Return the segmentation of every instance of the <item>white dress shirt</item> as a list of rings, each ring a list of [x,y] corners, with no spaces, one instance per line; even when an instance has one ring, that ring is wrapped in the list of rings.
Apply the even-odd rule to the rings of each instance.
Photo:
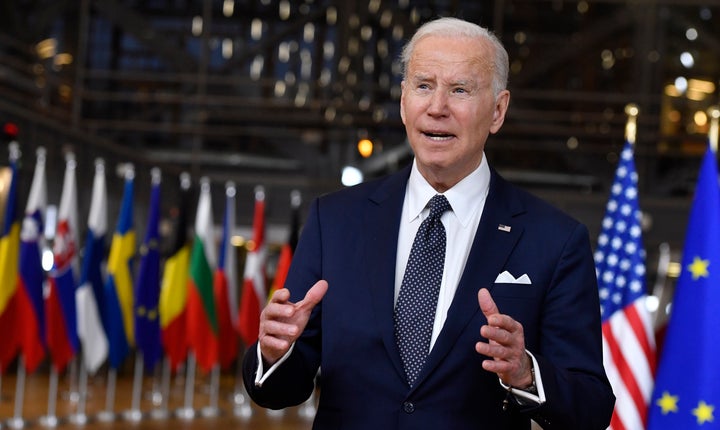
[[[448,310],[453,299],[476,233],[489,189],[490,171],[484,156],[479,167],[450,189],[443,193],[452,208],[440,217],[446,232],[447,243],[453,246],[446,246],[445,265],[440,290],[430,346],[432,348],[445,322]],[[397,300],[411,249],[417,230],[424,219],[429,215],[430,209],[427,205],[431,198],[438,193],[419,172],[414,160],[406,190],[399,231],[395,278],[395,303]]]
[[[447,211],[440,217],[446,232],[447,243],[453,245],[446,247],[445,265],[439,293],[430,347],[431,351],[445,322],[451,304],[468,258],[484,208],[489,189],[490,179],[490,170],[484,153],[481,164],[471,173],[451,188],[442,193],[449,201],[452,211]],[[395,303],[398,297],[414,238],[421,223],[429,214],[430,208],[426,207],[432,197],[438,193],[425,179],[420,173],[414,160],[407,187],[404,201],[399,232],[395,279]],[[501,385],[525,403],[530,402],[540,404],[545,402],[545,395],[538,365],[534,356],[528,351],[534,371],[537,394],[507,386],[500,380]]]

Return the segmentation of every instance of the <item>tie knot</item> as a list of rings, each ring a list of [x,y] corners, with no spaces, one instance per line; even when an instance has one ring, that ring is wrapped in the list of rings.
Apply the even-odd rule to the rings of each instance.
[[[440,194],[436,194],[430,201],[430,211],[429,218],[437,218],[439,219],[444,212],[452,209],[446,197]]]

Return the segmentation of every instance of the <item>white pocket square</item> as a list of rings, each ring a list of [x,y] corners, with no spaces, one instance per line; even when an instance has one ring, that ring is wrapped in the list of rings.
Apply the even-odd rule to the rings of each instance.
[[[515,278],[509,271],[504,271],[497,276],[495,283],[500,283],[523,284],[531,284],[531,280],[527,274],[524,274],[517,278]]]

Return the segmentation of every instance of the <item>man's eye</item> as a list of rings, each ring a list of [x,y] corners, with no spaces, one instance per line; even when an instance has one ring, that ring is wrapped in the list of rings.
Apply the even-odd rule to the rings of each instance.
[[[456,93],[463,94],[468,92],[463,88],[457,88],[453,91]]]

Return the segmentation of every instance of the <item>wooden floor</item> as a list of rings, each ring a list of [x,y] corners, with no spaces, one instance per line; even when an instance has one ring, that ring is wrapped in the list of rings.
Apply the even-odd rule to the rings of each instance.
[[[79,382],[71,383],[78,380],[77,373],[69,371],[58,377],[57,400],[55,408],[56,428],[63,429],[110,430],[121,429],[191,429],[224,428],[262,430],[311,430],[315,404],[311,401],[304,405],[280,411],[268,411],[253,404],[242,391],[238,397],[236,378],[231,372],[220,375],[216,409],[207,410],[210,403],[210,376],[197,373],[192,392],[192,418],[183,417],[178,413],[186,405],[185,374],[171,376],[167,408],[163,407],[160,376],[152,375],[143,377],[139,408],[133,410],[133,376],[131,372],[118,372],[114,403],[108,408],[106,397],[108,382],[108,371],[102,368],[95,377],[88,377],[85,414],[86,422],[79,421],[81,408]],[[42,369],[26,377],[24,400],[20,420],[16,419],[16,386],[17,378],[14,372],[2,376],[0,390],[0,429],[5,430],[15,428],[35,428],[39,429],[52,427],[52,420],[48,421],[48,397],[50,381],[49,371]],[[108,421],[102,420],[108,410],[113,412],[114,417]],[[162,416],[164,411],[169,411],[166,418]]]

